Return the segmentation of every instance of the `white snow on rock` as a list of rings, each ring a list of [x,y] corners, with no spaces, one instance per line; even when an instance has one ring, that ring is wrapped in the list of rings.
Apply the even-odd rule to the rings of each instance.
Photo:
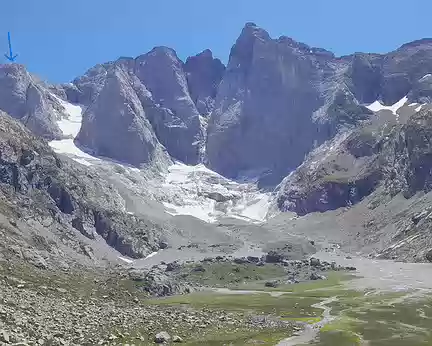
[[[99,161],[99,159],[84,152],[74,144],[74,140],[80,131],[82,119],[82,107],[78,105],[74,105],[61,99],[54,95],[53,95],[64,108],[68,116],[69,117],[60,119],[57,123],[63,134],[66,138],[59,140],[54,140],[48,143],[55,152],[65,154],[69,156],[76,161],[85,165],[92,165],[92,161]]]
[[[424,105],[420,105],[414,110],[417,112],[419,112],[422,108]]]
[[[168,214],[175,215],[190,215],[210,223],[216,222],[219,217],[232,217],[253,222],[265,222],[270,205],[270,193],[262,193],[256,188],[256,183],[245,180],[238,182],[227,179],[202,165],[190,166],[180,163],[176,163],[170,167],[162,185],[155,190],[161,190],[153,194],[154,198],[163,203]],[[64,108],[68,116],[59,120],[58,124],[66,138],[59,140],[53,140],[49,144],[56,152],[67,155],[76,161],[87,166],[110,167],[114,164],[123,166],[127,173],[138,177],[145,173],[136,168],[108,159],[93,156],[84,152],[74,144],[74,139],[80,131],[82,119],[82,106],[71,104],[53,95]],[[147,185],[140,186],[136,185],[132,188],[140,190],[135,192],[145,194],[148,189]]]
[[[144,258],[147,259],[148,259],[158,254],[158,252],[153,252],[151,253]]]
[[[165,178],[165,182],[162,186],[163,192],[163,203],[169,213],[173,215],[190,215],[210,223],[215,221],[220,217],[232,217],[255,222],[260,222],[265,221],[270,205],[270,194],[258,191],[256,185],[252,183],[239,183],[228,179],[210,170],[201,164],[194,166],[188,166],[181,163],[176,163],[169,168],[169,172]]]
[[[407,106],[412,107],[417,107],[413,110],[415,110],[415,112],[419,112],[425,104],[413,103],[412,103]]]
[[[132,260],[127,258],[121,257],[123,256],[118,256],[119,259],[129,264],[135,262]]]
[[[377,112],[383,110],[388,110],[392,112],[393,114],[397,115],[397,111],[402,107],[403,107],[408,100],[407,95],[400,100],[394,104],[390,106],[385,106],[381,104],[378,100],[367,106],[366,107],[370,110],[374,112]]]
[[[422,81],[432,76],[431,74],[428,74],[424,75],[421,79],[420,77],[419,81]]]

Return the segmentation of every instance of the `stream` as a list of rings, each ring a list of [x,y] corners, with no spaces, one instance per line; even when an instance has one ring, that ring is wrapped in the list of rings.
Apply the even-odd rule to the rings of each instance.
[[[432,263],[409,263],[397,262],[389,260],[375,259],[335,252],[331,253],[325,252],[320,252],[312,256],[329,262],[333,261],[344,266],[353,266],[357,268],[356,272],[351,272],[358,277],[345,283],[348,289],[364,290],[371,289],[375,292],[389,292],[393,291],[406,292],[403,296],[395,299],[392,304],[399,303],[408,298],[412,297],[421,296],[432,291]],[[294,335],[279,342],[276,346],[289,346],[306,345],[316,339],[321,328],[339,317],[331,315],[331,309],[328,305],[337,300],[337,297],[331,297],[311,306],[323,310],[320,322],[309,324],[305,323],[303,330]],[[234,291],[227,289],[217,289],[217,293],[236,294],[244,294],[265,293],[262,291],[245,290],[241,291]],[[276,297],[289,292],[266,292],[269,294]]]
[[[311,324],[305,323],[305,328],[296,335],[290,337],[279,342],[276,346],[293,346],[303,344],[307,344],[312,341],[317,337],[318,333],[323,326],[329,323],[337,317],[331,315],[331,308],[327,305],[335,301],[337,301],[337,297],[332,297],[320,302],[312,305],[313,308],[323,309],[322,319],[318,322]]]

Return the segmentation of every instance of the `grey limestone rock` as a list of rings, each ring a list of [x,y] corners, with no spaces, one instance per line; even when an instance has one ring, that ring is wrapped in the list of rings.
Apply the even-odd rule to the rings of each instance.
[[[430,96],[430,79],[428,75],[432,69],[432,40],[424,39],[407,44],[388,54],[372,54],[358,53],[342,57],[335,57],[331,52],[311,47],[287,37],[272,39],[267,32],[252,23],[247,23],[232,49],[226,71],[218,89],[214,108],[208,125],[207,151],[209,166],[221,174],[232,177],[245,174],[261,174],[262,181],[274,186],[285,176],[300,165],[312,150],[335,136],[359,125],[371,118],[372,112],[363,106],[379,100],[385,105],[391,105],[408,95],[409,102],[428,103]]]
[[[113,66],[108,73],[104,86],[92,104],[88,107],[83,116],[83,124],[76,140],[79,144],[92,150],[98,155],[129,163],[138,166],[162,159],[165,154],[163,149],[157,139],[144,111],[141,103],[131,84],[127,73],[117,66]]]
[[[49,139],[60,138],[62,133],[57,124],[58,117],[62,115],[62,108],[49,92],[44,85],[28,72],[23,65],[13,64],[0,65],[0,109],[7,113],[14,118],[19,120],[23,123],[36,134]]]
[[[184,69],[187,75],[187,79],[189,87],[190,95],[198,110],[203,115],[208,115],[214,109],[214,101],[217,93],[218,87],[225,71],[225,67],[219,59],[213,57],[213,55],[211,51],[207,49],[199,54],[188,58],[184,65]]]

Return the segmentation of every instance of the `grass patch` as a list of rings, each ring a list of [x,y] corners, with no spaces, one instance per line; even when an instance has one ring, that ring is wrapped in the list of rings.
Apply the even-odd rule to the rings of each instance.
[[[321,329],[319,341],[315,345],[325,346],[334,345],[359,345],[363,342],[371,346],[415,346],[432,345],[432,295],[416,300],[409,299],[397,302],[397,298],[405,293],[390,293],[385,294],[368,295],[363,297],[345,298],[332,303],[333,313],[340,316],[337,320]]]
[[[333,271],[326,274],[327,280],[320,280],[304,282],[295,284],[282,284],[275,288],[265,287],[265,282],[263,281],[254,282],[246,284],[241,284],[231,287],[232,290],[251,290],[267,292],[286,292],[291,294],[295,294],[303,296],[319,297],[326,298],[334,296],[359,295],[363,295],[363,293],[351,290],[347,290],[344,286],[344,282],[358,277],[344,272]]]
[[[220,330],[212,331],[203,337],[197,339],[189,342],[183,343],[183,345],[194,346],[200,346],[204,345],[215,346],[227,345],[238,346],[250,345],[273,346],[281,340],[290,336],[292,332],[291,330],[283,329],[265,329],[267,330],[255,331],[238,330],[236,331],[224,331],[222,334]]]
[[[321,301],[321,299],[310,297],[299,297],[286,294],[276,297],[271,296],[267,293],[243,294],[215,294],[206,292],[204,293],[196,293],[188,295],[171,297],[146,301],[150,304],[174,306],[179,305],[184,305],[199,309],[205,308],[208,309],[221,309],[227,311],[244,312],[256,314],[269,314],[283,318],[307,318],[320,316],[322,310],[310,306]]]

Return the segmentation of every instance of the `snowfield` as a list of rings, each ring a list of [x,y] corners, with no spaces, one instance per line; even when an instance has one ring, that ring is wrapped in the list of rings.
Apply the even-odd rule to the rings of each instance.
[[[84,152],[74,144],[74,140],[80,131],[82,120],[82,107],[78,105],[74,105],[63,100],[53,95],[64,108],[69,117],[60,119],[57,123],[62,132],[65,137],[65,139],[51,141],[49,144],[55,152],[65,154],[69,156],[76,161],[84,165],[88,166],[92,165],[92,161],[99,161],[99,159]]]
[[[216,222],[220,217],[231,217],[257,223],[265,221],[270,207],[270,193],[263,193],[258,190],[255,183],[245,181],[239,182],[230,180],[210,170],[203,165],[189,166],[178,162],[168,168],[168,172],[162,179],[162,183],[150,184],[145,183],[130,185],[130,190],[142,196],[147,195],[161,202],[165,208],[167,213],[173,215],[189,215],[210,223]],[[137,177],[136,181],[143,181],[147,180],[145,172],[133,167],[107,159],[93,156],[86,153],[74,144],[74,140],[80,131],[82,119],[82,106],[71,104],[53,95],[64,108],[68,116],[59,120],[58,124],[64,135],[64,139],[51,141],[49,144],[55,152],[63,154],[86,166],[101,166],[105,169],[109,170],[116,165],[122,166],[127,174]],[[150,185],[158,187],[150,191]]]

